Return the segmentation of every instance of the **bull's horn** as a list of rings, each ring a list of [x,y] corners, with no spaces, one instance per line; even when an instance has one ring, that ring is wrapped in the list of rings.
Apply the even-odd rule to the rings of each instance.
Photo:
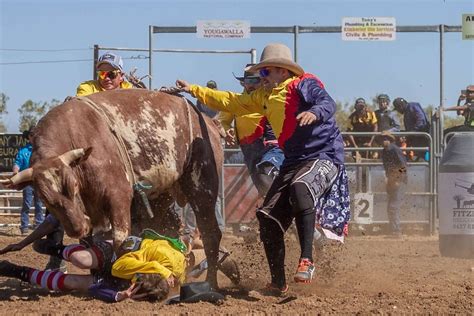
[[[85,150],[82,148],[78,149],[71,150],[59,156],[59,158],[65,165],[69,165],[74,161],[84,156],[85,154]]]
[[[33,168],[28,168],[18,173],[9,179],[6,179],[0,180],[1,185],[2,184],[10,184],[14,185],[33,180]]]

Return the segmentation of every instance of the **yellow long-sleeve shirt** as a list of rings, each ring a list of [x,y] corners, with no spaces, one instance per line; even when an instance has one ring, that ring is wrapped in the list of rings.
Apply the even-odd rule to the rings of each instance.
[[[228,112],[224,112],[220,111],[218,115],[218,119],[226,131],[232,127],[231,124],[235,119],[235,126],[236,134],[238,138],[240,144],[246,144],[251,143],[257,139],[262,136],[264,127],[260,123],[264,116],[258,113],[256,113],[240,116],[236,116],[233,114]]]
[[[169,278],[172,275],[176,277],[182,284],[185,279],[185,268],[186,266],[185,257],[182,253],[171,246],[167,240],[158,240],[144,239],[141,243],[139,250],[127,253],[116,260],[112,267],[112,275],[124,279],[134,279],[137,273],[146,274],[157,273],[165,278]]]
[[[94,80],[91,80],[83,82],[77,87],[76,96],[86,96],[95,93],[103,91],[106,91],[99,85],[98,81]],[[126,81],[122,81],[120,85],[120,89],[129,89],[133,88],[133,86],[130,82]]]

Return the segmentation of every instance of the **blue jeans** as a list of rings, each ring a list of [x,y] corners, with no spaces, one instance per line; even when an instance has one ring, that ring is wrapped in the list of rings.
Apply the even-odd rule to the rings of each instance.
[[[388,201],[387,208],[387,212],[389,223],[390,228],[392,233],[401,233],[400,215],[400,211],[403,201],[405,197],[406,188],[407,184],[402,181],[397,182],[397,184],[388,180],[387,189]]]
[[[28,230],[29,222],[29,210],[32,206],[34,201],[35,213],[34,226],[36,227],[42,223],[44,219],[42,208],[42,203],[36,194],[32,186],[26,186],[23,190],[23,202],[21,212],[21,218],[20,229],[22,232]]]
[[[265,196],[274,177],[273,174],[268,174],[269,179],[265,179],[263,176],[267,175],[265,168],[267,166],[271,166],[278,171],[284,159],[283,151],[279,147],[273,146],[265,146],[261,140],[258,140],[251,144],[241,144],[241,149],[244,156],[244,160],[253,183],[258,191],[260,196]]]

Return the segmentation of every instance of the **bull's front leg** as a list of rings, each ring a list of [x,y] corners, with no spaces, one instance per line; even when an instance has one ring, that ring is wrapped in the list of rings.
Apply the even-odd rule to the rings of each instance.
[[[211,203],[205,208],[201,208],[195,212],[197,224],[202,236],[205,253],[208,261],[208,265],[207,280],[213,289],[218,289],[217,274],[218,269],[217,264],[218,264],[219,248],[222,235],[217,222],[214,211],[215,203]]]
[[[125,239],[130,235],[131,229],[131,216],[130,212],[131,208],[131,199],[128,201],[124,201],[123,197],[120,199],[114,200],[111,202],[110,217],[110,221],[112,226],[112,230],[113,246],[116,252],[120,246]]]

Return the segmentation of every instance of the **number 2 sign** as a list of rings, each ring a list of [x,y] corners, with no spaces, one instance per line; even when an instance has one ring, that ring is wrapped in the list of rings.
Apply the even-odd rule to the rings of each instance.
[[[373,214],[373,194],[369,193],[356,193],[354,195],[353,204],[354,222],[361,224],[372,224]]]

